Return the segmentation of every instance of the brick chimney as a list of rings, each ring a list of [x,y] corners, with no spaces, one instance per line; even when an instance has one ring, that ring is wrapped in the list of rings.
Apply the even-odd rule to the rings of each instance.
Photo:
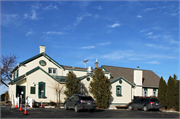
[[[95,69],[98,68],[98,63],[96,58],[95,67]]]
[[[40,46],[40,53],[44,52],[45,54],[45,46],[41,45]]]

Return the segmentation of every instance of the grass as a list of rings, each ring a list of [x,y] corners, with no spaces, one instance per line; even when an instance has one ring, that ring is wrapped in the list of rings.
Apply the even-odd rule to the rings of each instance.
[[[1,104],[5,104],[5,101],[1,101]]]
[[[1,105],[4,105],[5,103],[5,101],[1,101]]]

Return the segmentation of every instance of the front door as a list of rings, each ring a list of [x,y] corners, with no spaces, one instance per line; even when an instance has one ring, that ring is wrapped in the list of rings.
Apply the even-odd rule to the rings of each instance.
[[[19,101],[20,104],[22,100],[22,105],[23,104],[25,104],[25,86],[16,86],[16,97],[19,97],[20,100]],[[22,97],[22,99],[20,98]],[[22,95],[22,96],[21,96],[21,95]]]

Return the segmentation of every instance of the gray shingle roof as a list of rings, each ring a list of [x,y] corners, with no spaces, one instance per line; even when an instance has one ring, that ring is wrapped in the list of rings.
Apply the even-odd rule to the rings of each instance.
[[[64,67],[64,69],[69,70],[76,70],[87,71],[87,68],[77,67],[70,66],[60,65]],[[108,73],[110,72],[104,71],[104,73]],[[94,68],[93,71],[95,70]]]
[[[115,80],[120,77],[123,77],[124,78],[134,85],[135,85],[134,80],[133,82],[134,78],[134,69],[132,68],[119,67],[113,66],[102,65],[102,69],[103,67],[107,70],[106,71],[110,72],[113,78],[110,79],[110,83],[111,82]],[[159,83],[160,77],[153,72],[154,71],[146,70],[142,70],[143,72],[143,82],[142,86],[145,87],[158,87],[159,85]]]
[[[65,69],[71,69],[78,70],[82,70],[87,71],[87,68],[83,68],[79,67],[68,66],[62,65]]]

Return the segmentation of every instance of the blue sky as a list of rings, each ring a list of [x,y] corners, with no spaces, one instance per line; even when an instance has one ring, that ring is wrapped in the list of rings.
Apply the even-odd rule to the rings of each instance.
[[[83,61],[88,58],[87,66],[94,66],[97,57],[99,65],[107,65],[132,68],[136,68],[138,66],[142,69],[152,70],[159,76],[163,76],[167,82],[169,76],[175,74],[180,78],[179,69],[179,10],[179,3],[177,0],[173,2],[169,1],[112,1],[35,1],[1,1],[1,55],[17,54],[19,56],[18,63],[19,63],[38,54],[40,45],[46,45],[46,53],[60,64],[65,65],[79,67],[85,67]],[[3,85],[0,89],[7,90]]]

